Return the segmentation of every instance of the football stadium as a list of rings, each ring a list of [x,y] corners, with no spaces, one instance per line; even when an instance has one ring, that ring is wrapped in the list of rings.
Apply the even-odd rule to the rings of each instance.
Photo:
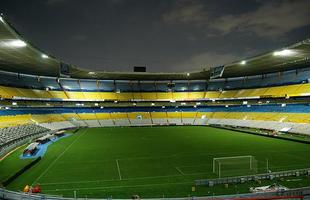
[[[296,43],[242,60],[197,71],[189,71],[174,73],[157,73],[143,72],[110,72],[89,70],[65,63],[33,45],[16,30],[3,14],[0,19],[0,184],[0,199],[38,199],[87,198],[107,199],[172,198],[194,199],[199,197],[224,199],[301,199],[310,194],[310,63],[310,39],[305,39]]]

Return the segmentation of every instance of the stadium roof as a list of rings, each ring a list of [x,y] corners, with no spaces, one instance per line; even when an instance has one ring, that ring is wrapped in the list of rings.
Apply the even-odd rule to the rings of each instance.
[[[221,77],[230,77],[245,76],[261,74],[273,72],[282,71],[293,69],[308,67],[310,66],[310,39],[305,40],[275,51],[263,54],[229,64],[225,65],[225,69]]]
[[[63,62],[56,58],[47,54],[27,41],[4,19],[3,14],[0,17],[0,70],[19,73],[43,76],[52,76],[56,77],[60,76],[60,66]],[[231,63],[224,65],[222,76],[224,78],[245,76],[254,75],[300,68],[309,66],[310,62],[310,39],[305,40],[278,50],[273,52],[269,52],[264,54]],[[115,72],[95,71],[79,68],[73,65],[67,65],[69,70],[67,75],[72,78],[89,79],[116,79],[139,80],[159,80],[182,79],[210,79],[210,70],[205,70],[203,69],[199,72],[167,73],[125,72]]]

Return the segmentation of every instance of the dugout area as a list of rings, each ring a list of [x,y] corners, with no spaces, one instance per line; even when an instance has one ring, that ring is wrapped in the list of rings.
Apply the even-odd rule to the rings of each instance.
[[[66,197],[73,197],[75,192],[79,197],[102,197],[127,198],[136,193],[141,197],[176,197],[192,195],[199,196],[214,194],[218,195],[239,192],[248,192],[248,187],[260,184],[253,182],[226,188],[221,185],[210,188],[204,187],[196,187],[193,191],[194,180],[205,178],[217,178],[218,174],[213,172],[213,159],[221,157],[244,156],[251,155],[255,161],[255,170],[259,173],[266,172],[266,157],[269,161],[269,169],[273,171],[279,171],[295,169],[309,168],[308,156],[310,152],[309,145],[291,141],[283,140],[210,127],[175,126],[171,127],[124,127],[102,128],[85,128],[51,145],[48,149],[42,160],[7,186],[8,189],[19,191],[26,185],[40,184],[43,193],[57,195],[62,195]],[[18,157],[22,152],[22,147],[0,162],[1,181],[29,162]],[[309,183],[309,178],[300,177],[300,181],[292,182],[285,180],[282,184],[292,188],[296,184],[300,185]],[[243,171],[233,167],[224,173],[227,176],[243,175],[248,173],[247,168]],[[229,160],[230,166],[248,166],[248,156],[238,163],[238,159]],[[229,161],[222,161],[225,165]],[[271,182],[263,181],[262,184]]]

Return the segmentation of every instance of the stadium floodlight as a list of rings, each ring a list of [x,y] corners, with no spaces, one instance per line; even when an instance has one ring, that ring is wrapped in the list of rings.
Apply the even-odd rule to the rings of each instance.
[[[244,61],[243,59],[240,63],[241,65],[245,65],[246,63],[245,59]]]
[[[151,103],[152,106],[156,105],[154,104],[156,103]]]
[[[188,76],[190,76],[190,73],[185,74]]]
[[[27,46],[27,44],[23,41],[19,39],[15,39],[11,40],[8,40],[4,42],[3,43],[4,46],[11,47],[15,47],[19,48]]]
[[[275,56],[289,56],[294,54],[295,52],[293,50],[285,49],[280,51],[276,51],[272,54]]]
[[[0,15],[0,20],[3,24],[4,22],[4,21],[2,17]]]
[[[165,107],[166,106],[162,106],[163,110]]]
[[[50,57],[45,54],[42,54],[41,57],[46,59]]]

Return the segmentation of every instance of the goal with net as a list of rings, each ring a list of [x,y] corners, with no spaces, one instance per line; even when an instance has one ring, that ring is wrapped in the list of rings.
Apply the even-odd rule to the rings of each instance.
[[[238,176],[256,174],[257,172],[257,161],[254,156],[250,155],[244,155],[246,156],[241,156],[221,157],[213,158],[213,173],[217,174],[219,178],[225,177]]]

